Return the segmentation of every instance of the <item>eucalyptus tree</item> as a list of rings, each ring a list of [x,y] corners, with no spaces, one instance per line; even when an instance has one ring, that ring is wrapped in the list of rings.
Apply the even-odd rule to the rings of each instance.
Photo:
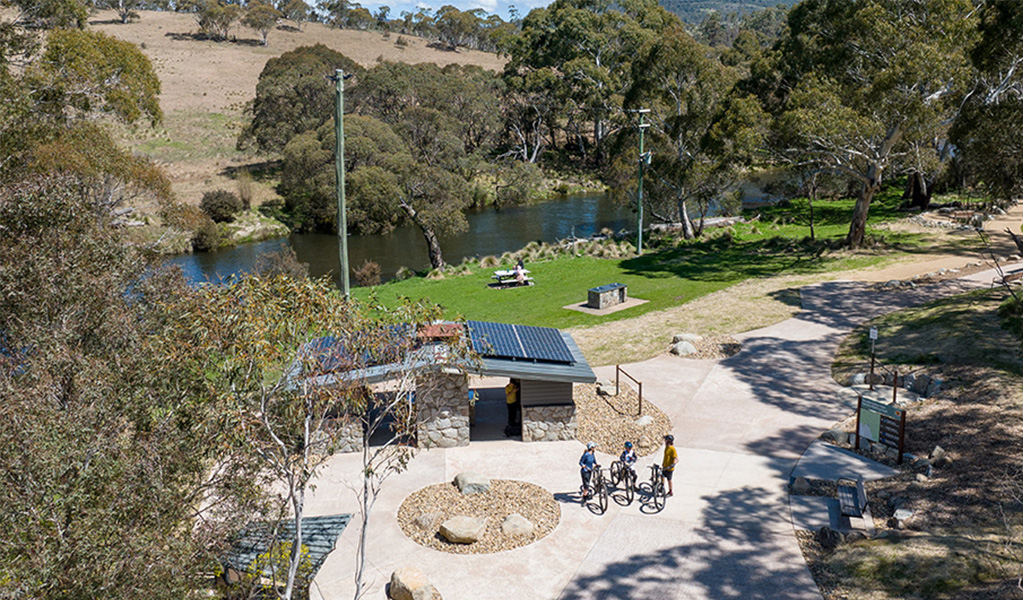
[[[258,32],[263,46],[268,45],[268,34],[276,25],[283,15],[281,12],[269,4],[257,1],[253,1],[248,4],[245,14],[242,19],[242,23],[247,26]]]
[[[978,74],[976,87],[970,93],[951,131],[951,136],[962,160],[971,174],[995,197],[1003,199],[1018,198],[1023,192],[1023,139],[1018,128],[1023,121],[1023,4],[1014,1],[994,0],[985,3],[979,13],[981,38],[971,54]]]
[[[645,45],[634,64],[634,80],[626,98],[626,108],[647,108],[651,151],[649,202],[655,216],[665,221],[681,223],[685,238],[693,238],[700,230],[692,224],[691,211],[694,206],[699,210],[701,225],[710,203],[734,184],[743,167],[749,165],[763,138],[765,117],[754,98],[732,94],[738,73],[718,62],[709,48],[698,43],[680,28],[673,28]],[[632,147],[620,148],[621,155],[635,157]],[[635,162],[623,161],[626,172],[635,172]],[[630,146],[634,141],[630,131],[626,141]]]
[[[888,174],[906,165],[911,156],[909,150],[927,144],[932,145],[945,136],[971,78],[967,50],[972,45],[976,29],[976,5],[970,0],[867,0],[852,2],[837,0],[807,0],[791,9],[787,34],[779,41],[781,93],[784,107],[777,122],[778,141],[790,161],[809,162],[859,181],[860,189],[846,239],[851,248],[862,245],[871,201]]]
[[[568,132],[585,152],[585,135],[581,128],[585,123],[592,126],[593,159],[603,160],[605,140],[622,125],[621,102],[631,82],[632,63],[642,45],[678,22],[677,18],[658,6],[655,0],[627,0],[620,2],[605,0],[557,0],[545,8],[534,9],[522,22],[522,33],[510,51],[510,59],[505,69],[505,78],[513,89],[527,96],[538,93],[550,95],[556,102],[532,102],[532,110],[544,109],[540,117],[550,127],[562,119]],[[539,72],[546,75],[529,77],[531,72]]]
[[[189,368],[206,355],[181,337],[180,317],[166,308],[191,292],[179,274],[153,270],[112,225],[110,215],[92,202],[74,177],[46,175],[0,187],[0,405],[0,467],[6,480],[0,499],[0,576],[4,597],[43,599],[105,597],[179,598],[196,595],[205,584],[199,574],[209,571],[240,516],[258,513],[261,478],[243,459],[233,460],[224,409],[210,398],[200,371]]]

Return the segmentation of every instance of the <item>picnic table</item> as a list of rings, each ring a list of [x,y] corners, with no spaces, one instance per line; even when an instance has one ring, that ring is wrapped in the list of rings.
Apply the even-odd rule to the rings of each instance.
[[[521,285],[533,285],[534,282],[532,278],[528,276],[531,271],[523,269],[521,272],[525,275],[524,280],[521,284],[517,278],[517,272],[514,270],[497,270],[491,278],[497,281],[498,286],[503,287]]]

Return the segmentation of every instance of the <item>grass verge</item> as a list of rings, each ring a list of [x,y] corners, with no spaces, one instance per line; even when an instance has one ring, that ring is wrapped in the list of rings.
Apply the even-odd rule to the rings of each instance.
[[[851,333],[840,347],[832,370],[839,381],[860,370],[869,359],[868,327],[879,328],[877,351],[879,363],[899,366],[899,371],[921,370],[948,382],[946,391],[909,409],[907,420],[908,452],[925,457],[938,444],[953,458],[951,464],[933,470],[928,476],[907,470],[895,478],[869,483],[867,489],[875,521],[886,527],[895,503],[878,499],[901,498],[901,506],[914,512],[905,531],[892,532],[886,537],[854,542],[827,553],[807,546],[807,538],[800,539],[827,600],[863,598],[882,600],[901,598],[1019,598],[1016,585],[1023,563],[1023,420],[1023,356],[1020,339],[1006,329],[996,311],[1007,294],[999,288],[969,293],[880,317]]]

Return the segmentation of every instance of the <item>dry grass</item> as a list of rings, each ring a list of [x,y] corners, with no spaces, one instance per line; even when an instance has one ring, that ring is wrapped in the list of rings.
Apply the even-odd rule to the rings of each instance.
[[[886,600],[898,598],[1023,598],[1023,593],[1015,586],[1023,560],[1023,507],[1019,477],[1023,463],[1023,359],[1019,340],[1001,328],[995,310],[1005,293],[998,289],[971,293],[882,317],[852,333],[839,348],[834,371],[839,378],[861,369],[868,357],[865,328],[874,325],[884,333],[877,349],[880,362],[900,365],[900,371],[918,367],[946,381],[946,391],[912,408],[907,415],[907,451],[925,457],[938,444],[954,459],[952,465],[934,470],[931,477],[921,480],[908,470],[897,477],[868,484],[868,495],[874,500],[882,492],[905,499],[904,507],[916,512],[909,525],[914,531],[888,538],[859,542],[827,554],[801,538],[804,550],[827,598]],[[892,516],[889,503],[871,501],[872,511],[882,524]]]
[[[576,328],[569,330],[593,365],[620,364],[644,360],[665,352],[674,334],[688,332],[708,336],[732,334],[764,327],[790,318],[800,310],[800,297],[798,288],[820,278],[783,276],[775,278],[748,280],[677,307],[640,316],[636,318],[617,321],[596,326]]]
[[[98,11],[90,20],[90,27],[139,45],[151,60],[162,84],[160,102],[166,118],[156,130],[144,128],[134,132],[125,131],[122,136],[131,148],[151,156],[166,167],[179,200],[197,204],[203,192],[213,188],[235,189],[232,171],[264,159],[234,149],[234,141],[243,121],[242,107],[254,97],[258,77],[268,59],[301,46],[323,43],[368,67],[381,60],[398,61],[410,63],[471,64],[497,71],[503,68],[505,60],[494,54],[463,50],[452,52],[428,47],[426,40],[401,35],[409,44],[404,48],[396,46],[397,34],[385,39],[382,33],[332,29],[317,23],[304,24],[301,31],[280,27],[270,33],[268,47],[259,46],[256,32],[240,26],[233,29],[234,42],[217,42],[194,39],[197,26],[191,15],[168,12],[140,11],[141,20],[121,25],[113,11]],[[275,196],[270,183],[257,181],[253,188],[257,203]]]

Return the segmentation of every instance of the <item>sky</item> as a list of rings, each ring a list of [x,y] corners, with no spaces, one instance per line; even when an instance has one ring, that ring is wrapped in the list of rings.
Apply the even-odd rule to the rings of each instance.
[[[391,10],[389,14],[391,18],[398,18],[403,11],[416,12],[421,6],[435,10],[445,5],[451,5],[463,11],[477,8],[481,8],[489,14],[497,14],[506,21],[509,17],[509,8],[515,6],[523,17],[532,9],[550,4],[554,0],[520,0],[516,1],[498,0],[455,0],[423,2],[414,0],[401,2],[397,1],[389,2],[385,0],[374,0],[362,1],[356,0],[364,7],[375,13],[380,6],[389,6]]]

